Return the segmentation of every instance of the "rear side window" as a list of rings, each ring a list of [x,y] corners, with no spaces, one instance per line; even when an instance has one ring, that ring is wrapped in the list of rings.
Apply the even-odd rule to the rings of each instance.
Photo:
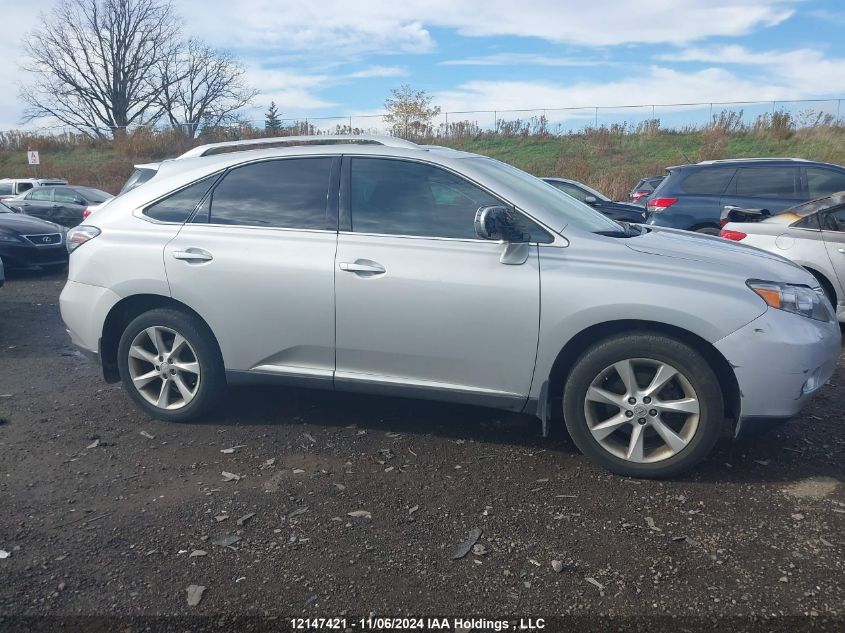
[[[722,195],[725,191],[733,176],[736,168],[705,168],[694,171],[683,180],[681,187],[683,192],[688,194],[711,195]]]
[[[845,174],[830,169],[807,167],[806,172],[808,191],[810,198],[815,198],[829,195],[841,191],[845,191]]]
[[[161,222],[184,223],[194,211],[214,181],[217,176],[212,176],[201,180],[149,206],[143,211],[144,215]]]
[[[765,168],[742,168],[737,176],[736,191],[737,196],[784,198],[795,198],[798,194],[797,180],[798,170],[793,167],[769,167]]]
[[[336,228],[336,219],[330,223],[327,216],[332,157],[273,160],[255,163],[232,169],[213,190],[210,205],[210,223],[215,224],[304,229],[323,229]]]

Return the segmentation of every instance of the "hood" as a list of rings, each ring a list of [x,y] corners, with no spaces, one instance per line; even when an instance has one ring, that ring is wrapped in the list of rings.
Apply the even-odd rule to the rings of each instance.
[[[705,270],[727,274],[733,273],[747,279],[757,279],[780,282],[803,284],[814,286],[818,285],[812,276],[799,265],[783,257],[749,246],[714,236],[660,227],[650,227],[651,231],[643,235],[626,240],[626,246],[636,252],[702,264]]]
[[[48,221],[23,214],[13,213],[0,213],[0,231],[6,230],[22,234],[45,233],[65,232],[64,227]]]

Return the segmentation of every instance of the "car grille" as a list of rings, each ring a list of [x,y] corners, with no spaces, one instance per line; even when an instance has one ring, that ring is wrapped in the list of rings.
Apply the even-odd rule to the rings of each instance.
[[[62,237],[61,233],[53,233],[51,234],[46,234],[26,235],[22,236],[31,243],[37,246],[47,246],[61,244],[62,242]]]

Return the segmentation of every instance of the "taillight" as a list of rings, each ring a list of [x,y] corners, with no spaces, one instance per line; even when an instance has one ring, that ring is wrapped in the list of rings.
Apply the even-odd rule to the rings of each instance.
[[[676,198],[656,198],[648,201],[647,206],[648,210],[653,213],[658,213],[663,211],[677,202],[679,200]]]
[[[82,220],[84,220],[88,218],[91,214],[92,213],[92,209],[90,207],[86,207],[83,211],[82,216]]]
[[[631,193],[630,198],[632,202],[636,202],[642,198],[647,196],[649,192],[643,191],[636,191],[636,192]]]
[[[66,236],[66,244],[68,252],[71,253],[83,244],[89,241],[97,236],[101,233],[100,229],[93,226],[85,225],[80,225],[69,230]]]
[[[747,234],[743,232],[734,230],[722,229],[719,234],[720,237],[730,240],[735,241],[740,241],[747,237]]]

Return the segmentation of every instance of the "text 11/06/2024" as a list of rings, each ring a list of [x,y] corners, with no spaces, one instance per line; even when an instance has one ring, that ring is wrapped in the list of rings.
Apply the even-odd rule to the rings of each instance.
[[[372,631],[408,630],[429,631],[528,631],[545,629],[545,620],[541,618],[499,619],[471,618],[442,618],[428,617],[422,618],[404,617],[400,618],[382,617],[365,617],[357,618],[339,617],[335,618],[330,617],[318,618],[290,618],[291,629],[299,631],[316,630],[341,630],[358,629]]]

